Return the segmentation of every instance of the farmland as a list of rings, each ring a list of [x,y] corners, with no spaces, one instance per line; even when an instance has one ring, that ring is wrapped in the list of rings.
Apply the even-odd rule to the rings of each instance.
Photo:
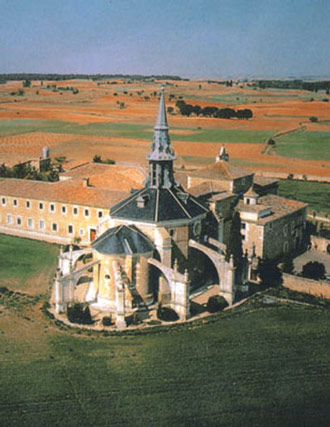
[[[60,329],[40,311],[42,301],[49,288],[46,279],[38,289],[41,301],[18,297],[16,305],[3,303],[0,310],[1,327],[0,336],[0,373],[1,377],[0,410],[2,424],[11,426],[78,425],[220,425],[233,426],[242,425],[242,415],[245,425],[326,425],[329,418],[330,362],[328,348],[330,311],[301,305],[252,303],[225,314],[215,315],[210,323],[182,326],[169,332],[163,331],[141,335],[105,336]],[[12,237],[8,243],[11,249],[8,254],[4,245],[0,246],[0,257],[5,258],[8,265],[15,265],[16,251],[24,245],[25,251],[20,254],[20,264],[28,263],[33,271],[39,267],[40,258],[48,260],[48,269],[53,270],[55,266],[53,255],[54,246]],[[0,283],[12,290],[20,289],[16,272],[13,267]],[[30,257],[29,251],[42,253],[38,258]],[[29,293],[29,285],[23,291]]]
[[[309,204],[310,210],[314,210],[329,215],[330,213],[330,183],[324,183],[312,182],[289,180],[281,180],[279,188],[279,194],[284,197],[296,200],[299,200]]]
[[[258,171],[270,170],[284,172],[327,176],[330,165],[329,151],[330,129],[330,103],[323,100],[329,97],[321,91],[315,94],[302,90],[256,89],[242,83],[231,87],[204,81],[178,81],[168,83],[166,91],[166,104],[174,110],[169,116],[171,135],[175,150],[180,158],[180,165],[197,166],[204,164],[207,159],[214,159],[224,142],[235,164]],[[152,81],[130,82],[126,80],[108,81],[74,80],[70,81],[47,82],[33,81],[30,88],[24,88],[24,95],[17,96],[23,82],[11,81],[0,86],[0,161],[23,160],[31,155],[38,156],[43,145],[49,145],[52,156],[65,156],[69,159],[88,161],[96,154],[122,162],[145,164],[145,156],[149,149],[157,108],[159,88],[162,82]],[[211,105],[220,108],[249,108],[254,112],[251,120],[219,119],[210,117],[180,116],[175,103],[180,100],[203,107]],[[275,138],[276,144],[272,150],[264,150],[268,138]],[[313,116],[319,120],[313,123],[309,120]],[[76,92],[64,89],[73,86]]]

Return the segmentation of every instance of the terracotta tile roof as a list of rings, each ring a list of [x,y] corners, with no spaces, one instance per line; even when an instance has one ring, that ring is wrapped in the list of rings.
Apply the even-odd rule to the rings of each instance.
[[[271,207],[275,209],[279,212],[283,212],[283,214],[291,212],[308,206],[308,204],[303,202],[298,201],[289,199],[279,196],[271,194],[270,194],[259,198],[260,203],[264,204]]]
[[[277,183],[279,182],[279,179],[273,178],[265,177],[261,175],[255,175],[254,178],[254,184],[261,186],[265,186]]]
[[[125,191],[129,191],[133,188],[142,188],[145,178],[146,178],[145,173],[141,168],[133,167],[129,167],[122,165],[111,165],[95,163],[90,163],[79,166],[61,174],[61,179],[74,178],[72,179],[80,178],[89,179],[89,185],[101,188],[107,188],[112,190]]]
[[[250,188],[245,194],[244,192],[244,196],[257,197],[258,197],[258,194],[254,191],[252,187],[250,187]]]
[[[89,163],[80,165],[66,172],[61,174],[61,176],[68,177],[78,177],[83,178],[92,177],[93,175],[97,175],[111,173],[119,173],[129,175],[131,179],[138,181],[144,181],[146,174],[142,168],[123,165],[116,165],[118,164],[111,165],[99,163]]]
[[[247,212],[259,212],[268,208],[272,212],[268,215],[258,219],[258,224],[263,224],[274,220],[292,213],[301,209],[306,208],[308,204],[301,202],[284,198],[273,194],[269,194],[259,198],[259,201],[257,205],[249,205],[245,204],[241,200],[238,205],[239,210]]]
[[[188,191],[191,194],[196,197],[199,197],[205,195],[211,195],[217,193],[225,193],[226,191],[221,185],[215,182],[210,181],[206,181],[202,183],[189,188]]]
[[[128,196],[128,192],[117,191],[100,188],[90,187],[84,186],[82,181],[77,180],[61,181],[53,183],[29,180],[11,179],[4,179],[0,184],[0,196],[6,196],[19,197],[45,201],[84,205],[85,206],[103,208],[109,208],[124,198]]]
[[[204,178],[215,180],[232,180],[236,178],[240,178],[245,176],[249,176],[253,174],[252,172],[243,170],[243,169],[233,166],[227,161],[219,161],[215,163],[206,167],[189,173],[189,176]]]
[[[174,173],[175,180],[183,187],[187,189],[188,183],[188,173],[184,171],[181,171],[175,170]]]
[[[0,164],[4,164],[8,167],[12,167],[20,163],[24,163],[30,161],[39,161],[39,157],[35,157],[35,158],[31,156],[22,154],[9,155],[5,154],[7,155],[0,155]]]

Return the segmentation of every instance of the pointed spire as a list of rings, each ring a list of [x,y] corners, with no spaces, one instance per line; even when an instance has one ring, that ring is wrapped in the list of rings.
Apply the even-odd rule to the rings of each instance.
[[[164,130],[168,129],[167,117],[166,113],[165,104],[164,90],[164,86],[162,86],[161,89],[161,93],[158,111],[157,119],[156,124],[154,128],[156,130]]]
[[[177,184],[174,178],[173,171],[173,161],[176,157],[172,148],[167,121],[166,112],[164,91],[164,87],[162,87],[158,111],[157,120],[154,129],[154,135],[151,150],[147,157],[149,161],[149,174],[146,185],[156,188],[169,188]]]

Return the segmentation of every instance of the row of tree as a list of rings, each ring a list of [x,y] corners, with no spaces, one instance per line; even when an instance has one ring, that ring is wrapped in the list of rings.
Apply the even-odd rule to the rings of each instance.
[[[17,80],[51,80],[55,81],[62,80],[85,79],[101,80],[110,79],[121,79],[144,80],[149,79],[160,80],[172,80],[176,81],[185,80],[189,79],[183,79],[179,76],[165,75],[137,75],[115,74],[73,74],[35,73],[11,73],[9,74],[0,74],[0,81],[3,82]]]
[[[295,80],[258,80],[252,83],[250,86],[255,86],[261,89],[271,88],[286,89],[301,89],[316,92],[319,90],[325,90],[327,94],[329,94],[330,86],[330,81],[305,81],[297,79]]]
[[[234,118],[241,119],[249,119],[253,117],[253,112],[249,109],[245,109],[235,110],[231,108],[219,108],[212,106],[200,107],[202,106],[188,104],[183,100],[178,100],[176,103],[176,107],[178,108],[181,115],[190,117],[189,116],[193,114],[196,116],[211,117],[225,119],[230,119]],[[168,110],[169,114],[173,112],[173,107],[169,107]]]

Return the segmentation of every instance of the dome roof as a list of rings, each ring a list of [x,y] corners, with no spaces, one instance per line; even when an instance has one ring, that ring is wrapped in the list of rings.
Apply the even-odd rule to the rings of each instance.
[[[123,254],[130,255],[141,253],[153,252],[154,246],[150,239],[138,230],[136,227],[132,226],[121,225],[108,230],[95,240],[92,244],[92,248],[98,252],[104,254],[115,254],[119,255]]]

